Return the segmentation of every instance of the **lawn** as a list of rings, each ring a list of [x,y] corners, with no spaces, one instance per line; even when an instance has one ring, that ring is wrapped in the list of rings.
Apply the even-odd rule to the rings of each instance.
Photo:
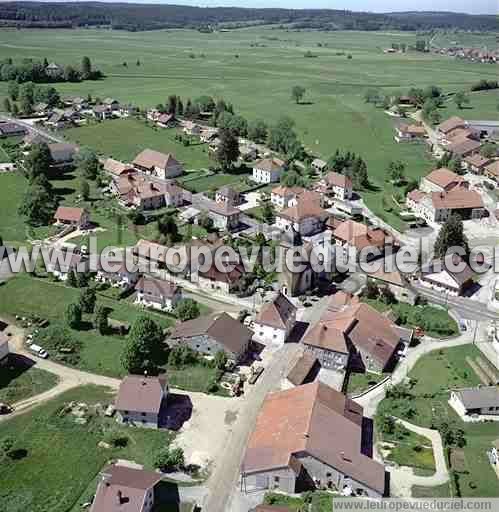
[[[387,375],[383,374],[377,374],[368,372],[362,373],[358,373],[350,372],[348,376],[348,382],[347,389],[348,395],[355,395],[359,394],[363,392],[382,381]]]
[[[398,317],[401,325],[411,327],[421,327],[424,331],[426,335],[437,338],[456,336],[459,332],[459,328],[456,322],[451,318],[446,310],[438,306],[424,305],[413,306],[402,302],[388,305],[378,300],[366,299],[365,301],[379,311],[385,311],[391,308]]]
[[[49,372],[35,368],[22,362],[21,360],[11,357],[7,366],[3,367],[0,373],[0,402],[5,402],[11,404],[15,403],[30,397],[44,392],[55,386],[58,382],[57,376]]]
[[[12,318],[17,314],[23,316],[37,315],[48,320],[53,323],[61,322],[67,305],[77,301],[80,293],[78,289],[68,287],[61,283],[56,283],[47,278],[35,278],[25,274],[21,274],[5,283],[0,289],[0,312],[5,316]],[[72,335],[82,342],[83,347],[80,353],[80,360],[77,367],[85,370],[114,377],[121,377],[125,372],[121,365],[120,358],[125,338],[117,334],[102,336],[91,328],[87,330],[71,330]],[[159,313],[143,310],[123,300],[119,301],[99,295],[98,303],[109,307],[111,311],[110,318],[130,325],[139,315],[146,314],[165,328],[172,325],[172,317]],[[91,318],[83,318],[88,322]]]
[[[482,383],[465,359],[481,356],[481,352],[474,345],[466,345],[434,351],[422,357],[408,375],[414,381],[409,402],[416,412],[408,421],[424,427],[438,426],[440,422],[454,423],[464,431],[466,440],[464,448],[464,462],[466,470],[458,473],[459,491],[463,497],[482,497],[499,496],[496,476],[489,463],[486,453],[491,447],[491,443],[499,437],[497,426],[494,422],[473,424],[463,423],[447,403],[450,389],[469,386],[476,386]],[[401,416],[408,400],[399,401],[392,399],[383,399],[377,411]],[[454,484],[453,494],[457,496],[457,486]]]
[[[6,242],[13,242],[17,245],[26,240],[26,229],[22,219],[17,212],[23,196],[26,185],[26,179],[17,173],[10,172],[8,173],[0,173],[0,234]]]
[[[210,176],[204,176],[197,179],[186,181],[184,182],[184,186],[193,192],[214,191],[223,186],[230,185],[240,189],[245,189],[244,177],[250,174],[241,174],[219,173]]]
[[[199,169],[209,167],[208,146],[204,144],[193,144],[187,147],[174,139],[177,129],[163,129],[154,127],[143,121],[132,119],[117,119],[99,123],[92,123],[85,126],[70,129],[63,132],[66,138],[84,146],[89,146],[93,148],[101,155],[110,157],[127,162],[132,161],[138,153],[147,148],[153,149],[165,153],[172,153],[183,164],[186,169]]]
[[[167,371],[170,387],[197,392],[208,392],[208,386],[215,376],[218,371],[214,368],[209,367],[201,364],[199,364],[177,369],[169,365]]]
[[[441,114],[445,118],[455,115],[465,119],[474,120],[497,120],[499,114],[497,110],[497,106],[499,103],[499,89],[473,92],[467,94],[470,101],[470,103],[466,105],[462,109],[458,109],[451,97],[444,105],[445,108],[440,110]]]
[[[103,98],[111,95],[123,102],[132,102],[143,108],[165,102],[169,94],[179,94],[184,100],[206,94],[225,99],[250,121],[259,118],[271,123],[284,115],[292,116],[304,145],[318,156],[326,159],[338,149],[355,151],[366,159],[373,190],[363,194],[368,206],[396,227],[403,228],[404,224],[395,212],[385,212],[380,199],[381,192],[390,197],[393,188],[385,183],[386,170],[391,159],[406,162],[406,172],[409,177],[420,177],[433,165],[425,153],[425,145],[396,144],[393,139],[392,119],[363,100],[366,88],[377,87],[384,92],[405,92],[411,87],[425,87],[434,83],[449,93],[464,89],[481,79],[498,79],[495,66],[468,62],[437,55],[412,52],[391,55],[383,53],[381,49],[395,43],[414,44],[418,34],[409,32],[290,31],[273,27],[251,27],[245,29],[206,34],[191,30],[165,30],[136,33],[93,29],[15,31],[16,46],[11,44],[13,30],[4,30],[0,37],[0,57],[48,59],[64,64],[78,65],[82,55],[89,55],[94,66],[107,75],[102,81],[57,84],[62,95],[90,95]],[[206,167],[207,156],[200,147],[173,147],[166,130],[156,131],[139,124],[136,132],[134,121],[109,121],[102,125],[77,129],[74,133],[76,139],[94,146],[106,154],[130,159],[142,147],[172,151],[188,165]],[[297,84],[306,88],[305,103],[297,105],[291,100],[290,89]],[[313,52],[318,58],[303,58],[307,51]],[[114,130],[114,135],[100,136],[102,131]],[[7,89],[3,81],[0,85],[0,97]],[[487,42],[487,36],[474,38]]]
[[[271,504],[277,506],[287,506],[293,512],[331,512],[333,505],[333,496],[326,492],[317,491],[312,493],[310,507],[302,497],[292,497],[277,493],[269,492],[265,494],[264,503],[267,504]]]
[[[132,460],[152,470],[154,455],[159,449],[172,441],[173,435],[167,432],[144,429],[131,429],[118,426],[112,419],[105,418],[93,412],[92,405],[110,403],[114,397],[104,388],[86,386],[69,391],[30,412],[0,424],[0,437],[13,437],[17,458],[3,460],[0,476],[0,509],[4,512],[18,512],[28,510],[35,512],[66,512],[83,501],[80,497],[88,488],[99,472],[110,459],[117,458]],[[76,424],[74,415],[61,412],[64,405],[70,402],[85,402],[90,408],[87,424]],[[106,449],[97,446],[109,430],[125,435],[128,441],[125,447]]]

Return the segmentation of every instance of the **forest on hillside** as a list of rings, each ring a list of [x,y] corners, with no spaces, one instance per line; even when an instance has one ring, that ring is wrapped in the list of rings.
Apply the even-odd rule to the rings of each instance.
[[[0,7],[0,25],[22,28],[63,28],[104,26],[132,31],[152,30],[166,28],[196,28],[203,31],[208,31],[225,26],[237,27],[252,24],[290,24],[297,29],[342,30],[430,30],[438,28],[484,31],[497,31],[497,18],[491,15],[473,15],[453,13],[412,12],[383,14],[355,12],[343,10],[308,9],[299,10],[271,8],[263,9],[223,7],[206,8],[174,5],[84,2],[73,3],[69,2],[46,3],[38,2],[1,2]]]

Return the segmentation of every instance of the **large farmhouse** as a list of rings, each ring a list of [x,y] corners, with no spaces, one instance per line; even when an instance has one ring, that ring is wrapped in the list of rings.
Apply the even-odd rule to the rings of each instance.
[[[241,469],[241,476],[246,486],[252,489],[274,489],[288,493],[295,493],[300,488],[325,488],[359,496],[381,497],[389,493],[384,466],[372,459],[372,433],[365,428],[362,407],[335,390],[318,381],[267,395],[248,443]]]

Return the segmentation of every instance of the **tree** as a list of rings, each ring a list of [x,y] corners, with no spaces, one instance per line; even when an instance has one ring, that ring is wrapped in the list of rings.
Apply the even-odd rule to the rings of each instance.
[[[94,288],[90,287],[85,289],[81,291],[79,302],[82,312],[89,314],[93,313],[95,308],[96,302],[96,293]]]
[[[82,318],[82,310],[79,304],[74,303],[68,305],[65,311],[65,320],[67,324],[70,328],[77,329],[80,327]]]
[[[400,161],[391,161],[388,168],[388,176],[391,181],[396,184],[401,183],[404,179],[405,164]]]
[[[294,130],[294,122],[290,117],[285,116],[280,118],[276,124],[270,126],[268,130],[267,141],[270,148],[281,153],[288,154],[290,147],[299,141],[296,133]]]
[[[19,109],[16,103],[13,103],[11,112],[14,117],[16,117],[19,113]]]
[[[464,104],[468,104],[470,103],[470,99],[469,98],[464,92],[460,91],[455,94],[453,100],[454,98],[454,102],[458,108],[458,109],[462,109]]]
[[[223,170],[230,170],[239,157],[239,143],[237,137],[232,130],[222,129],[219,133],[220,142],[217,148],[216,155],[217,162]]]
[[[96,330],[102,335],[106,334],[108,330],[108,323],[109,309],[103,305],[99,305],[95,308],[93,320],[93,325]]]
[[[178,96],[174,95],[169,95],[166,109],[169,114],[176,115],[177,113],[179,100]]]
[[[92,77],[92,68],[90,59],[86,56],[85,55],[82,59],[81,70],[81,75],[84,80],[86,80]]]
[[[3,106],[5,111],[7,112],[11,112],[12,107],[10,102],[9,98],[6,97],[3,102]]]
[[[417,40],[415,46],[416,51],[423,52],[427,51],[426,50],[426,42],[427,41],[419,39],[421,40]]]
[[[87,272],[78,272],[76,273],[77,287],[79,288],[83,288],[87,287],[90,279],[90,274]]]
[[[176,218],[170,213],[167,213],[157,219],[157,228],[160,235],[166,245],[171,245],[176,242],[179,238],[177,222]]]
[[[483,157],[488,158],[492,158],[496,156],[497,152],[497,145],[493,143],[488,142],[488,143],[483,144],[481,148],[480,149],[480,153]]]
[[[175,309],[175,313],[178,318],[183,321],[190,320],[196,318],[200,315],[200,311],[198,303],[192,299],[186,298],[188,299],[182,299],[177,305]]]
[[[172,448],[165,446],[159,450],[156,454],[154,458],[154,467],[164,472],[174,471],[182,467],[185,463],[184,455],[183,451],[180,447]]]
[[[253,142],[261,143],[265,142],[267,135],[267,125],[263,120],[259,119],[249,123],[247,133],[249,139],[255,141]]]
[[[80,76],[77,70],[72,67],[74,66],[68,65],[64,68],[64,80],[68,82],[75,82],[79,81],[80,77]]]
[[[57,200],[45,176],[41,176],[36,178],[28,185],[18,210],[18,213],[26,219],[27,224],[34,227],[48,224],[52,219],[57,206]]]
[[[74,270],[72,268],[68,273],[66,283],[69,286],[75,288],[78,286],[76,274]]]
[[[88,181],[84,180],[80,180],[80,193],[83,200],[88,201],[90,196],[90,187]]]
[[[35,144],[30,151],[24,161],[24,167],[27,172],[27,178],[31,181],[38,176],[43,175],[48,177],[52,160],[50,149],[46,143],[39,144]]]
[[[19,87],[18,83],[14,81],[10,81],[8,84],[7,89],[7,93],[11,100],[13,101],[17,101],[19,96]]]
[[[198,354],[192,349],[187,345],[180,345],[173,348],[170,352],[168,358],[168,364],[176,368],[181,368],[185,366],[193,365],[197,363],[199,358]]]
[[[294,85],[291,91],[291,96],[294,101],[298,104],[300,103],[302,99],[305,94],[306,90],[303,86],[296,85],[295,87]]]
[[[275,211],[273,206],[271,202],[270,201],[266,201],[262,204],[261,209],[261,214],[262,218],[267,224],[271,224],[274,222],[275,216]]]
[[[100,164],[97,156],[94,151],[89,148],[82,148],[77,154],[75,159],[78,170],[79,170],[84,178],[92,180],[96,179],[100,169]]]
[[[440,229],[434,248],[435,254],[438,258],[442,258],[446,256],[448,250],[452,247],[462,247],[464,250],[466,255],[469,255],[469,247],[467,239],[464,233],[463,223],[461,219],[458,215],[452,214],[447,220]]]
[[[1,439],[0,440],[0,460],[5,457],[9,456],[14,446],[15,442],[14,438],[9,436],[6,436]]]
[[[219,350],[215,355],[213,362],[214,366],[218,369],[221,370],[225,370],[228,359],[226,352],[222,350]]]
[[[164,337],[162,330],[152,319],[146,316],[140,316],[135,321],[128,336],[121,358],[122,365],[129,373],[142,373],[155,365],[159,358]]]

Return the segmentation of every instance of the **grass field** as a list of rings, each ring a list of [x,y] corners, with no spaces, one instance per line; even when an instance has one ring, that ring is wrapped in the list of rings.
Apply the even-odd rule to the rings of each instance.
[[[35,278],[21,274],[5,283],[0,289],[0,310],[3,315],[12,318],[17,314],[22,316],[37,315],[48,320],[53,323],[61,322],[67,305],[77,301],[80,293],[78,289],[68,287],[60,283],[55,283],[47,279]],[[84,330],[71,330],[72,335],[82,342],[83,347],[80,354],[79,368],[96,373],[117,377],[123,376],[125,372],[121,365],[120,358],[125,338],[117,334],[102,336],[92,329]],[[124,301],[118,301],[99,295],[97,302],[111,308],[110,318],[117,321],[130,324],[141,314],[147,314],[165,328],[172,325],[172,318],[162,314],[153,312],[147,312]]]
[[[2,471],[0,475],[0,509],[4,512],[17,512],[23,510],[38,512],[66,512],[78,503],[82,495],[106,463],[113,458],[133,460],[152,470],[154,455],[161,447],[170,443],[173,437],[170,433],[145,429],[128,429],[120,427],[113,420],[94,414],[87,415],[88,421],[86,425],[75,424],[75,417],[70,414],[61,414],[62,407],[69,402],[83,402],[91,406],[97,403],[108,404],[114,399],[105,389],[89,386],[69,391],[30,412],[0,424],[0,438],[11,437],[15,440],[14,448],[20,455],[15,459],[2,459]],[[97,444],[104,439],[107,431],[115,431],[127,437],[128,441],[124,448],[98,449]]]
[[[305,502],[305,500],[300,497],[292,497],[277,493],[271,493],[273,492],[266,493],[264,501],[265,504],[271,504],[277,506],[287,506],[291,512],[331,512],[333,505],[333,496],[326,492],[317,491],[312,494],[310,505]]]
[[[432,352],[422,357],[408,375],[416,381],[412,391],[411,405],[416,409],[416,414],[409,421],[418,425],[431,428],[443,421],[454,422],[464,431],[466,440],[464,455],[466,471],[458,474],[460,491],[463,497],[482,497],[499,496],[496,476],[487,458],[486,451],[490,449],[493,441],[498,438],[497,424],[493,422],[474,424],[461,422],[459,418],[447,403],[449,396],[449,389],[470,386],[480,385],[480,380],[466,361],[467,357],[474,358],[482,354],[474,345],[466,345]],[[385,411],[396,416],[399,414],[399,404],[389,398],[380,403],[379,412]]]
[[[11,172],[0,174],[0,233],[5,241],[21,243],[26,239],[26,229],[22,218],[16,213],[21,202],[26,184],[26,180],[20,174]]]
[[[186,169],[197,169],[209,167],[208,148],[206,144],[196,144],[185,146],[174,139],[177,129],[160,129],[135,119],[117,119],[99,123],[94,123],[84,126],[65,130],[64,134],[66,138],[84,146],[89,146],[95,149],[99,154],[127,162],[132,161],[139,152],[146,148],[153,149],[165,153],[172,153],[183,164]]]
[[[405,54],[384,54],[381,50],[395,42],[414,44],[416,33],[286,31],[272,27],[253,27],[224,33],[205,34],[188,30],[169,30],[135,33],[104,30],[41,30],[19,31],[3,30],[0,36],[0,57],[49,59],[64,64],[79,64],[83,55],[88,55],[95,66],[107,75],[100,81],[57,85],[62,94],[91,95],[101,97],[111,96],[146,107],[165,102],[169,94],[178,94],[185,98],[209,94],[233,103],[235,109],[250,120],[258,118],[273,122],[283,115],[292,117],[302,140],[308,148],[325,159],[337,149],[356,151],[366,159],[374,190],[364,194],[367,204],[378,214],[398,228],[405,227],[396,212],[384,212],[380,199],[381,188],[389,196],[393,191],[384,181],[386,168],[392,159],[406,162],[406,172],[409,177],[418,177],[430,170],[431,162],[425,155],[423,146],[396,144],[393,140],[392,122],[384,113],[363,101],[364,91],[370,87],[378,87],[387,92],[402,92],[413,86],[420,87],[435,84],[450,92],[463,89],[482,78],[497,79],[495,66],[466,62],[435,55],[409,52]],[[135,153],[139,142],[118,129],[115,157]],[[94,126],[82,129],[77,139],[90,141],[107,153],[112,140],[101,140],[93,134]],[[303,85],[307,90],[304,104],[297,105],[289,98],[293,85]],[[171,147],[164,132],[153,132],[146,146]],[[180,160],[196,159],[198,155],[184,158],[178,147]],[[317,58],[304,58],[306,51],[311,51]],[[0,95],[6,91],[6,83],[0,83]],[[197,148],[188,148],[189,154]]]
[[[55,386],[58,381],[57,376],[46,371],[31,367],[14,358],[11,358],[8,365],[2,368],[0,375],[0,402],[5,402],[11,404],[15,403],[30,397],[44,392]]]

